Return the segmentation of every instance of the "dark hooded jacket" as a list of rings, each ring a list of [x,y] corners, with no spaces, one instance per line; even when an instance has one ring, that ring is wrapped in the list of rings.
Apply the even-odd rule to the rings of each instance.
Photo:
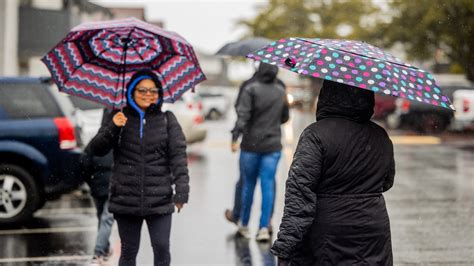
[[[242,134],[241,150],[250,152],[265,153],[280,151],[282,149],[281,138],[281,124],[286,122],[289,118],[289,110],[284,84],[276,78],[278,71],[278,67],[271,65],[262,63],[252,80],[243,88],[236,107],[238,119],[232,132],[232,139],[235,143]]]
[[[101,127],[98,133],[90,142],[88,153],[99,156],[107,154],[111,149],[113,150],[114,164],[112,176],[110,182],[110,198],[109,209],[112,213],[144,216],[158,214],[166,214],[174,212],[174,203],[184,203],[188,202],[189,184],[185,137],[175,116],[170,112],[161,112],[161,93],[157,104],[151,106],[144,112],[139,109],[131,96],[135,86],[140,79],[140,75],[145,75],[140,73],[131,79],[129,84],[128,105],[122,111],[128,119],[126,125],[122,128],[116,126],[112,121]]]
[[[284,214],[277,239],[272,248],[272,253],[281,258],[289,259],[292,265],[392,265],[392,256],[390,226],[382,193],[391,188],[394,181],[395,167],[392,143],[384,129],[369,120],[373,114],[374,100],[373,92],[329,81],[325,81],[319,97],[317,109],[317,121],[305,129],[300,138],[290,170],[286,186]]]

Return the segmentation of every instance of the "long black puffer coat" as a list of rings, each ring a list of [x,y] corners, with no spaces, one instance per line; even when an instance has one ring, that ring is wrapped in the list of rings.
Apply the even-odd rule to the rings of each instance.
[[[175,116],[170,112],[163,113],[157,105],[153,105],[146,110],[142,124],[143,134],[140,138],[140,114],[129,105],[122,111],[128,119],[126,124],[122,129],[114,125],[111,121],[101,128],[89,145],[89,153],[99,156],[104,155],[113,148],[114,162],[113,172],[110,182],[110,198],[109,209],[112,213],[144,216],[158,214],[168,214],[174,212],[174,203],[184,203],[188,202],[189,184],[185,137]]]
[[[284,214],[277,239],[272,248],[272,254],[291,261],[289,265],[392,265],[391,237],[389,219],[382,193],[392,187],[394,181],[395,167],[392,143],[384,129],[370,121],[374,105],[374,96],[372,92],[325,80],[318,102],[317,121],[303,131],[289,173],[286,189]]]

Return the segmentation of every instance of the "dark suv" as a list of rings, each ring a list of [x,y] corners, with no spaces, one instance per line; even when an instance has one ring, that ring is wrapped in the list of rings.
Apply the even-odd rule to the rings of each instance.
[[[15,223],[24,221],[31,217],[34,212],[43,206],[46,200],[56,199],[62,194],[78,187],[81,182],[76,176],[78,171],[80,151],[77,147],[76,128],[68,117],[73,107],[69,99],[57,91],[50,83],[49,79],[33,78],[8,78],[0,77],[0,224]]]
[[[408,99],[397,98],[395,111],[387,117],[387,125],[391,128],[407,128],[415,130],[422,133],[439,133],[448,128],[454,116],[454,112],[448,109],[434,106],[432,105],[406,100]],[[468,89],[469,87],[458,85],[450,85],[448,84],[441,87],[442,92],[452,100],[454,92],[461,89]]]

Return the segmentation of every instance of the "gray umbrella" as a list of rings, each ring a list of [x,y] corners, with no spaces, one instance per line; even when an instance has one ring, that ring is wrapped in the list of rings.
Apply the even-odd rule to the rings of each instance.
[[[221,48],[219,50],[216,55],[239,56],[244,56],[269,44],[273,41],[267,38],[259,37],[251,38],[239,41],[228,43]]]

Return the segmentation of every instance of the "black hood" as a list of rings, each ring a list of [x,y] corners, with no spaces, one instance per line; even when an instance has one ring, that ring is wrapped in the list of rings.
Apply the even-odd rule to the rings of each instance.
[[[372,91],[367,90],[344,84],[331,81],[325,80],[319,96],[316,115],[317,120],[319,120],[330,117],[336,117],[343,118],[362,123],[370,120],[374,112],[375,99],[374,94]]]
[[[272,83],[276,78],[278,71],[278,67],[276,66],[264,63],[261,63],[255,75],[256,79],[261,82],[266,83]]]

